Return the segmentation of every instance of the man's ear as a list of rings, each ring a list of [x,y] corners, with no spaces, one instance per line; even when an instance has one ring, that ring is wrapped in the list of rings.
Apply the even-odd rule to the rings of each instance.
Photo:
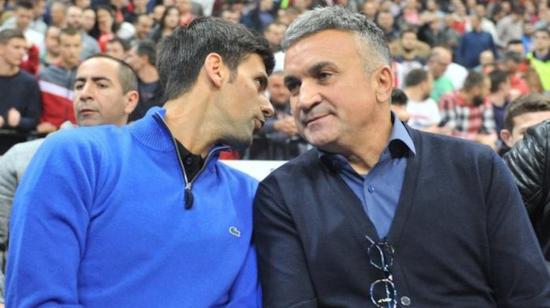
[[[132,90],[134,91],[130,91],[125,94],[126,98],[126,104],[124,108],[124,112],[128,115],[132,113],[137,106],[139,99],[139,95],[138,91]]]
[[[374,86],[377,102],[391,102],[391,96],[392,90],[394,86],[394,76],[392,70],[386,65],[381,68],[376,70],[373,74],[374,81],[375,87]]]
[[[512,148],[512,136],[511,132],[507,129],[502,129],[500,132],[500,136],[501,138],[504,142],[509,148]]]
[[[219,87],[221,86],[223,81],[225,77],[225,65],[222,58],[219,54],[215,53],[211,53],[206,56],[203,66],[205,70],[207,76],[210,81],[214,86]]]

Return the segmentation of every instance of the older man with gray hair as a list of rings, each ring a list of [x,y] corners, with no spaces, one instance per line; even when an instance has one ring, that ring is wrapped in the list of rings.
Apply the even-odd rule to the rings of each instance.
[[[382,31],[364,17],[335,6],[307,12],[292,23],[285,36],[285,83],[291,93],[290,101],[298,130],[315,148],[276,170],[261,183],[256,196],[254,222],[264,305],[270,307],[401,307],[412,305],[418,307],[543,307],[550,303],[550,277],[515,184],[502,160],[489,148],[455,138],[424,133],[406,126],[390,111],[390,100],[394,81],[389,52]]]

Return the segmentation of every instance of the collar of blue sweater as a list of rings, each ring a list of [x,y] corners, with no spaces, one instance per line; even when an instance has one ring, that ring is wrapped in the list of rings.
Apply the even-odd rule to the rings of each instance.
[[[175,140],[164,121],[166,110],[160,107],[151,107],[142,119],[132,123],[128,126],[131,133],[138,141],[150,148],[161,152],[175,151],[176,147]],[[209,150],[208,156],[214,153],[219,154],[220,151],[225,150],[230,150],[229,146],[221,144],[217,144]]]

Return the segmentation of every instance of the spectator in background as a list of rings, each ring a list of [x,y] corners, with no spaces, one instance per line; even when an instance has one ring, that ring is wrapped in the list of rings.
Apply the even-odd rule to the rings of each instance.
[[[67,2],[60,0],[55,0],[51,3],[49,13],[49,24],[52,25],[56,26],[60,28],[65,28],[66,26],[66,20]]]
[[[162,18],[166,9],[166,6],[162,5],[158,4],[160,5],[155,5],[152,13],[152,17],[154,22],[154,27],[156,28],[160,23],[160,21]]]
[[[264,34],[263,32],[265,38],[266,38],[270,45],[270,47],[274,53],[282,50],[281,46],[281,42],[284,35],[284,33],[286,29],[286,25],[281,23],[275,22],[273,23],[268,25],[265,29]]]
[[[96,23],[96,13],[94,9],[90,7],[88,7],[82,10],[82,20],[81,25],[82,23],[82,28],[88,35],[92,35],[92,31],[95,27]]]
[[[148,0],[133,0],[132,3],[132,10],[126,10],[124,13],[124,20],[135,25],[139,16],[144,15],[148,15],[147,4]]]
[[[241,11],[238,10],[231,7],[227,7],[229,8],[223,10],[221,14],[221,18],[228,21],[235,23],[239,23],[241,18]]]
[[[264,31],[267,26],[275,21],[274,15],[276,17],[277,8],[272,0],[258,0],[255,7],[242,17],[241,22],[243,24],[249,28],[261,33]]]
[[[149,38],[153,27],[153,21],[152,17],[147,14],[139,14],[141,15],[137,15],[136,20],[135,18],[134,26],[136,30],[136,34],[134,38],[136,40],[143,40]]]
[[[91,6],[91,0],[74,0],[74,4],[79,7],[83,10]]]
[[[80,61],[81,45],[82,40],[80,32],[72,28],[66,28],[61,30],[60,39],[59,37],[61,62],[55,65],[51,65],[40,72],[39,78],[39,82],[42,98],[42,113],[40,123],[37,127],[38,133],[48,133],[57,130],[66,120],[76,124],[72,102],[72,92],[76,73],[76,69]]]
[[[377,25],[381,28],[384,33],[385,39],[390,43],[395,41],[400,38],[400,33],[397,25],[395,24],[393,14],[389,11],[381,10],[378,14],[376,20]]]
[[[529,88],[523,74],[520,70],[521,66],[523,63],[523,59],[520,54],[512,51],[506,51],[501,60],[501,69],[507,72],[510,82],[510,97],[512,100],[521,95],[529,93]]]
[[[38,123],[41,111],[40,92],[36,81],[33,76],[20,69],[20,65],[25,54],[26,46],[26,41],[22,31],[15,29],[0,30],[0,128],[9,130],[12,133],[0,136],[0,156],[12,146],[12,145],[26,140],[28,132],[34,129]]]
[[[59,37],[62,30],[54,26],[49,26],[45,34],[43,48],[41,48],[40,63],[42,69],[47,67],[53,64],[58,64],[59,61],[61,61],[60,54],[60,48]]]
[[[545,121],[527,130],[523,140],[520,141],[504,156],[508,166],[514,176],[519,189],[522,195],[525,206],[546,260],[547,267],[550,271],[550,182],[548,169],[550,171],[550,121]]]
[[[544,91],[550,91],[550,30],[547,28],[543,28],[535,31],[533,35],[533,51],[527,54],[527,58],[530,64],[538,74],[542,83]]]
[[[82,47],[81,52],[80,59],[85,59],[91,56],[100,52],[99,44],[96,40],[87,33],[83,27],[83,12],[81,8],[75,5],[70,5],[67,9],[67,15],[66,19],[68,28],[71,27],[81,32],[80,33],[82,38]]]
[[[269,78],[267,90],[275,112],[274,116],[266,121],[265,125],[257,132],[257,137],[250,147],[250,159],[277,160],[288,160],[294,158],[304,151],[305,145],[299,143],[300,140],[294,119],[291,115],[289,102],[290,94],[284,83],[284,76],[282,71],[277,71],[272,73]]]
[[[130,116],[129,120],[134,121],[144,117],[147,111],[154,106],[162,106],[163,102],[163,93],[162,88],[159,82],[159,74],[155,65],[156,61],[156,46],[154,42],[150,40],[146,40],[142,41],[139,41],[131,48],[127,54],[126,61],[134,70],[137,74],[138,78],[138,87],[140,95],[140,99],[138,105],[134,111]]]
[[[466,79],[462,88],[449,94],[442,96],[439,103],[442,117],[441,124],[443,127],[442,131],[447,133],[452,136],[458,137],[473,141],[487,145],[495,149],[497,138],[493,111],[491,103],[486,98],[489,93],[490,87],[490,79],[477,72],[471,71]]]
[[[375,22],[378,13],[379,7],[379,2],[377,1],[364,1],[361,7],[361,13],[365,15],[370,21]]]
[[[425,131],[436,132],[438,131],[438,125],[441,119],[437,103],[429,96],[432,90],[432,78],[428,71],[421,69],[413,69],[406,75],[404,82],[404,92],[408,98],[407,109],[410,118],[407,123],[413,128]]]
[[[0,30],[7,29],[17,29],[24,33],[26,40],[29,45],[40,46],[44,38],[42,34],[30,28],[32,22],[34,17],[34,6],[33,2],[29,1],[22,0],[18,0],[16,3],[14,13],[14,23],[9,23],[3,24],[0,28]]]
[[[523,15],[525,10],[523,6],[519,4],[513,5],[511,14],[507,15],[497,22],[497,33],[502,46],[506,46],[510,40],[521,40],[523,32]]]
[[[101,52],[105,52],[106,48],[107,42],[115,36],[119,28],[119,24],[115,22],[115,11],[109,6],[104,5],[96,7],[96,23],[92,31],[91,36],[95,38],[98,41]]]
[[[193,13],[193,2],[190,0],[175,0],[175,5],[178,9],[179,10],[180,18],[179,25],[185,26],[189,24],[195,17]]]
[[[402,87],[406,75],[412,70],[418,68],[422,68],[426,61],[430,53],[430,47],[425,43],[418,40],[415,29],[410,28],[402,31],[400,40],[390,44],[390,49],[395,60],[399,64],[396,71],[397,85],[398,87]]]
[[[481,53],[479,57],[479,63],[480,63],[474,70],[477,72],[484,74],[488,74],[492,71],[496,69],[497,64],[496,61],[495,56],[491,50],[486,50],[482,52]]]
[[[496,69],[498,70],[494,70],[488,74],[490,81],[490,89],[489,94],[487,98],[492,105],[495,122],[495,127],[498,134],[504,127],[504,119],[505,111],[511,100],[510,91],[510,82],[508,74],[504,71]]]
[[[408,98],[406,94],[402,90],[398,88],[394,88],[392,91],[391,100],[391,111],[393,112],[398,116],[399,120],[405,123],[410,120],[410,116],[407,110]]]
[[[160,20],[158,25],[152,30],[151,37],[152,40],[157,43],[163,38],[169,35],[180,25],[180,21],[181,17],[178,8],[174,6],[167,6]]]
[[[125,124],[129,114],[135,106],[137,99],[136,89],[129,85],[131,78],[120,79],[120,76],[130,76],[131,72],[125,63],[101,55],[88,59],[81,64],[77,74],[77,80],[87,85],[87,89],[78,89],[73,101],[78,126],[91,126],[108,124],[121,125]],[[4,279],[6,266],[5,262],[8,248],[8,224],[14,196],[18,185],[26,169],[35,153],[45,138],[35,140],[18,144],[10,149],[6,154],[0,157],[0,263],[0,302],[4,301]]]
[[[485,50],[491,50],[495,54],[497,53],[496,46],[490,34],[481,29],[480,17],[476,15],[471,15],[470,19],[472,30],[464,34],[460,41],[456,54],[456,62],[469,69],[472,69],[479,65],[479,55]]]
[[[508,148],[512,148],[518,141],[522,139],[524,134],[527,129],[545,120],[550,119],[550,98],[537,93],[533,93],[527,95],[521,96],[508,105],[505,112],[504,121],[504,127],[500,132],[500,136]]]
[[[452,92],[454,88],[452,81],[446,76],[444,74],[448,67],[452,62],[452,54],[447,48],[438,47],[433,49],[427,63],[427,67],[433,79],[433,84],[432,88],[431,97],[434,101],[439,102],[440,97],[445,94]]]
[[[106,54],[110,56],[123,61],[126,59],[126,55],[130,48],[129,44],[124,40],[121,39],[117,37],[113,38],[107,42],[107,45],[105,53]]]

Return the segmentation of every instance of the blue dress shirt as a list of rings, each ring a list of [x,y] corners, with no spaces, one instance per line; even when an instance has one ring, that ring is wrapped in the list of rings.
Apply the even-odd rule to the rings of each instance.
[[[393,124],[391,134],[387,144],[383,151],[377,164],[365,175],[360,175],[353,169],[345,157],[341,155],[322,152],[320,156],[326,156],[335,164],[339,165],[338,173],[359,199],[363,206],[365,212],[375,227],[379,238],[382,239],[387,235],[394,217],[400,197],[405,171],[407,164],[407,155],[416,155],[414,144],[407,130],[401,121],[392,113],[392,120]]]

